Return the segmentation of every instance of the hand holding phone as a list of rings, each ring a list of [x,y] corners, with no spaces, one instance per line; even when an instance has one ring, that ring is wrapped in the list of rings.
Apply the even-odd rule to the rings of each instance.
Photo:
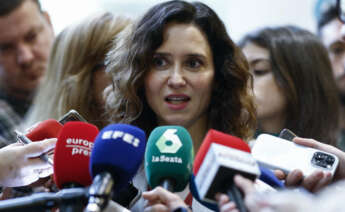
[[[259,164],[267,168],[274,169],[279,169],[287,174],[291,171],[296,169],[300,169],[305,177],[317,170],[329,171],[333,176],[339,163],[338,157],[336,155],[315,149],[299,145],[287,140],[274,136],[267,134],[261,134],[257,139],[252,150],[253,157],[257,160]]]

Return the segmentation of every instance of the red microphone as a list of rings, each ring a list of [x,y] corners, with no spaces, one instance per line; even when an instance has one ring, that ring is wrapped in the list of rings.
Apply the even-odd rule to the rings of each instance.
[[[195,185],[201,200],[212,203],[216,203],[215,194],[219,192],[227,193],[236,204],[239,211],[244,212],[246,209],[243,203],[242,197],[240,192],[233,182],[233,176],[236,174],[240,174],[243,176],[253,180],[260,175],[259,167],[254,158],[250,154],[250,148],[244,141],[239,138],[211,129],[207,134],[195,158],[193,170],[195,177]]]
[[[62,124],[57,121],[53,119],[49,119],[39,123],[35,126],[32,127],[26,134],[27,137],[32,141],[38,141],[43,140],[49,138],[57,138],[63,126]]]
[[[54,159],[54,180],[59,189],[70,187],[88,186],[92,183],[92,179],[89,170],[89,161],[91,152],[95,138],[99,132],[98,128],[94,125],[85,122],[73,121],[74,122],[69,122],[64,125],[58,137],[58,140],[55,148]]]
[[[246,143],[241,139],[237,137],[226,134],[212,129],[210,130],[209,130],[202,143],[195,157],[193,167],[193,173],[196,174],[198,173],[199,169],[202,164],[205,157],[209,149],[211,144],[214,143],[226,146],[232,148],[240,150],[246,152],[251,153],[251,150],[247,143]]]

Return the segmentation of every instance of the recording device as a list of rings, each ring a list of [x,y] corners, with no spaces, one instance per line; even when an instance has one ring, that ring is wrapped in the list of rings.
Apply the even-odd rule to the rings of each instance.
[[[145,168],[148,184],[152,188],[160,186],[172,192],[182,192],[188,183],[192,169],[193,155],[194,155],[193,150],[192,140],[190,135],[186,129],[180,126],[161,126],[155,128],[151,133],[148,139],[145,155]]]
[[[59,133],[62,128],[62,126],[60,123],[53,119],[50,119],[37,123],[26,130],[25,136],[29,139],[34,142],[43,140],[49,138],[57,138]],[[22,186],[24,187],[15,187],[12,189],[12,193],[14,197],[20,196],[27,195],[33,192],[33,191],[32,187],[26,186]],[[46,169],[38,169],[36,170],[40,178],[44,178],[51,175],[53,172],[53,167]],[[54,150],[52,150],[46,153],[45,153],[48,157],[48,161],[52,162],[53,154]],[[23,138],[18,138],[19,142],[26,143],[27,140],[22,137]],[[54,189],[55,185],[54,186],[50,189]]]
[[[76,110],[72,109],[64,115],[59,119],[59,122],[64,125],[66,123],[72,121],[76,121],[87,122],[87,120],[79,114]]]
[[[85,187],[90,185],[92,181],[89,171],[89,165],[91,150],[92,152],[93,143],[98,133],[97,127],[91,124],[83,122],[73,121],[65,124],[61,130],[55,149],[54,160],[54,181],[59,189],[79,187]],[[85,205],[83,202],[76,202],[78,201],[67,204],[62,204],[60,207],[60,211],[82,211]]]
[[[234,183],[233,178],[235,174],[239,174],[249,179],[253,180],[259,176],[260,174],[259,166],[251,155],[249,146],[239,138],[211,129],[208,132],[203,142],[195,159],[193,171],[195,175],[195,183],[200,199],[207,202],[216,203],[215,196],[217,192],[227,193],[236,204],[239,211],[246,211],[240,191]]]
[[[253,157],[257,160],[260,165],[270,169],[280,169],[286,174],[293,170],[298,169],[302,171],[305,176],[311,175],[314,171],[318,170],[327,171],[334,174],[338,165],[339,161],[337,156],[333,154],[322,151],[312,148],[296,144],[293,142],[277,137],[267,134],[262,134],[258,136],[258,137],[252,150]]]
[[[89,190],[89,201],[85,211],[94,212],[103,210],[107,205],[109,200],[114,192],[116,193],[126,186],[127,186],[134,176],[142,163],[146,145],[146,136],[143,130],[131,125],[123,124],[111,124],[101,130],[95,140],[94,147],[92,151],[90,162],[90,170],[93,177],[93,182]]]
[[[16,134],[20,134],[18,137],[19,141],[23,143],[30,143],[30,141],[41,141],[45,139],[52,138],[57,138],[63,126],[57,121],[53,119],[49,119],[38,123],[33,126],[29,129],[27,131],[25,135],[21,134],[18,130]],[[53,150],[50,151],[42,155],[43,159],[44,160],[48,161],[49,164],[53,165]],[[39,177],[42,178],[46,177],[52,174],[53,173],[53,169],[44,169],[42,170],[37,170],[39,174]]]

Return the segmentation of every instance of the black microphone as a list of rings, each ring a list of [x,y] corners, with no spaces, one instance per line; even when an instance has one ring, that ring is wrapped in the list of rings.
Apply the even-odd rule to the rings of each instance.
[[[84,206],[87,201],[88,190],[84,188],[72,188],[68,189],[63,189],[56,193],[49,192],[32,194],[33,195],[29,196],[0,201],[0,211],[13,212],[23,211],[30,212],[42,211],[46,210],[51,209],[60,205],[67,204],[71,204],[77,202],[81,202]]]

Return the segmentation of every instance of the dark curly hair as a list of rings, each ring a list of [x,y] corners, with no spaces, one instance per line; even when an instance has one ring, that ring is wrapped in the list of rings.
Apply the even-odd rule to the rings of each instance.
[[[144,93],[144,79],[145,75],[150,69],[154,52],[163,44],[163,35],[164,27],[171,22],[195,25],[206,37],[212,50],[215,69],[214,85],[208,112],[209,127],[221,131],[235,135],[244,139],[248,139],[252,134],[256,124],[255,113],[251,89],[252,80],[249,70],[249,66],[240,49],[236,46],[227,33],[224,24],[213,10],[204,4],[199,2],[190,3],[183,1],[175,0],[158,4],[152,8],[133,26],[132,31],[125,34],[123,42],[116,42],[117,46],[110,51],[107,58],[107,67],[106,71],[113,75],[114,83],[114,90],[112,94],[108,96],[107,106],[112,121],[130,123],[136,125],[149,132],[157,125],[154,112],[149,107],[146,101]]]

